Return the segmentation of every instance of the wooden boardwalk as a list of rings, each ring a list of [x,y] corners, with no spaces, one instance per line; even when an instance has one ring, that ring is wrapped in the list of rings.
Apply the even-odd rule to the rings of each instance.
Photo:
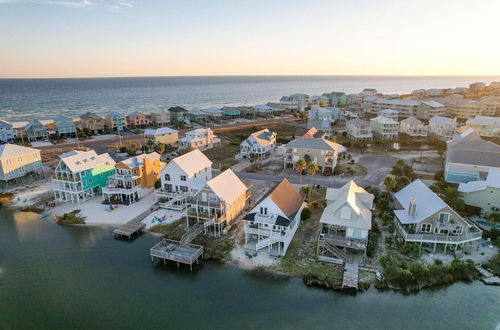
[[[476,266],[476,269],[481,273],[481,277],[480,278],[483,283],[487,285],[500,285],[500,277],[496,276],[488,270],[480,266]]]
[[[343,282],[342,287],[345,288],[353,288],[358,289],[358,278],[359,268],[358,263],[359,262],[355,261],[351,263],[345,263],[345,266],[343,276]]]
[[[166,263],[166,260],[168,260],[176,262],[179,268],[179,263],[187,264],[190,265],[190,269],[192,270],[192,265],[194,262],[198,263],[199,257],[203,257],[203,246],[199,245],[191,244],[187,243],[183,244],[179,241],[172,240],[168,239],[162,239],[161,241],[151,248],[150,253],[153,262],[155,257],[161,259]]]
[[[138,233],[147,225],[141,222],[141,221],[154,210],[158,209],[158,205],[154,204],[151,209],[145,211],[140,214],[128,222],[116,228],[113,232],[113,237],[121,237],[125,236],[130,239],[133,234]]]

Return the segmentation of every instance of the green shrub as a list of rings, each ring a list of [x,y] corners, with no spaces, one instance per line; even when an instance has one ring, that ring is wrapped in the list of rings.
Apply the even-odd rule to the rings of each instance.
[[[301,215],[301,220],[306,220],[310,218],[311,217],[311,213],[312,213],[310,209],[306,207],[306,208],[303,209]]]
[[[85,224],[85,218],[80,215],[80,210],[78,209],[71,212],[63,214],[61,217],[56,218],[56,223],[60,225],[68,225],[81,224]]]

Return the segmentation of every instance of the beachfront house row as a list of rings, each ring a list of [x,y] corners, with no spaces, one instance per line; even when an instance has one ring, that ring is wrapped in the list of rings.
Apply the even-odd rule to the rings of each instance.
[[[399,130],[399,123],[392,119],[381,116],[377,116],[377,117],[370,119],[370,124],[373,136],[376,138],[383,140],[395,140],[398,138]]]
[[[149,115],[143,114],[145,113],[135,111],[126,116],[127,124],[129,126],[135,128],[144,128],[150,125],[151,121]]]
[[[209,120],[216,122],[220,122],[222,119],[224,115],[224,111],[214,107],[208,107],[210,108],[202,109],[201,108],[201,112],[203,112]]]
[[[112,131],[120,132],[127,128],[127,123],[126,116],[123,115],[116,112],[112,112],[105,116],[105,126],[107,130]]]
[[[463,133],[455,136],[452,140],[447,142],[447,147],[445,167],[445,171],[444,175],[447,182],[458,183],[473,181],[485,180],[490,170],[495,169],[500,169],[500,146],[492,142],[483,140],[474,130],[470,129]]]
[[[115,161],[106,153],[98,155],[94,150],[84,151],[76,150],[59,155],[60,161],[55,170],[52,180],[53,191],[56,200],[64,202],[75,202],[79,203],[88,200],[101,193],[101,189],[106,186],[109,177],[115,173]]]
[[[320,131],[313,126],[312,128],[297,127],[294,136],[295,139],[304,138],[325,138],[326,134],[325,133]]]
[[[75,124],[72,118],[66,116],[60,115],[58,115],[53,118],[55,129],[57,134],[61,137],[76,137],[77,131],[76,125]]]
[[[481,240],[482,232],[475,224],[463,218],[448,205],[437,195],[432,191],[419,179],[413,182],[395,194],[396,209],[394,212],[394,222],[399,239],[405,242],[419,243],[422,245],[433,246],[434,252],[437,246],[444,246],[444,253],[449,246],[455,250],[460,247],[467,248],[471,246],[473,242]]]
[[[459,183],[458,191],[462,193],[462,198],[465,204],[479,208],[480,208],[482,216],[486,216],[493,212],[500,212],[500,170],[496,169],[489,170],[486,180],[470,181],[466,183]]]
[[[327,174],[331,174],[337,164],[338,153],[343,151],[343,147],[340,145],[331,141],[321,138],[301,138],[299,139],[295,139],[288,143],[284,148],[285,149],[284,156],[284,169],[294,169],[297,161],[307,155],[309,156],[311,160],[317,164],[321,172]]]
[[[47,129],[40,121],[35,119],[27,124],[24,128],[24,134],[30,142],[32,141],[36,141],[41,140],[48,141],[49,137],[49,134]]]
[[[124,204],[129,205],[140,200],[143,197],[154,191],[155,182],[160,179],[161,171],[166,164],[161,162],[160,155],[155,152],[144,154],[129,158],[116,164],[115,169],[115,173],[108,178],[106,186],[102,188],[103,203],[114,204]]]
[[[267,128],[253,133],[240,144],[240,154],[242,158],[246,158],[255,157],[261,159],[271,156],[270,155],[276,147],[276,133],[269,131]]]
[[[371,229],[372,223],[372,213],[374,196],[368,192],[351,180],[339,189],[328,188],[326,194],[326,206],[321,216],[320,221],[322,227],[318,239],[317,251],[318,259],[335,263],[351,262],[355,260],[359,263],[364,263],[366,258],[366,252],[368,241],[368,234]]]
[[[465,126],[461,128],[463,132],[469,128],[474,130],[479,136],[484,137],[491,137],[496,138],[500,137],[500,117],[482,116],[477,116],[474,118],[468,119]]]
[[[430,100],[426,101],[424,101],[420,104],[417,107],[417,109],[415,117],[422,120],[428,120],[433,117],[438,116],[444,116],[446,112],[446,106],[438,102]]]
[[[159,206],[164,208],[178,210],[184,210],[187,205],[187,198],[203,187],[208,181],[212,179],[212,163],[200,150],[196,149],[175,158],[164,167],[161,172],[161,187],[155,191],[155,196],[159,202]]]
[[[149,114],[149,118],[152,124],[156,127],[163,127],[167,126],[170,122],[170,112],[166,110],[161,110],[158,112],[153,112]]]
[[[428,131],[428,127],[421,121],[415,117],[413,116],[412,116],[405,119],[400,122],[400,132],[408,135],[412,137],[425,136],[427,136]]]
[[[351,119],[346,122],[346,131],[348,138],[356,142],[361,142],[372,141],[373,136],[370,123],[371,122],[357,118],[355,119]]]
[[[449,111],[451,116],[458,119],[467,119],[482,115],[487,115],[486,106],[478,101],[474,101],[468,100],[470,101],[462,101],[451,105]]]
[[[20,178],[21,178],[27,175],[34,175],[38,177],[42,172],[42,164],[40,150],[8,143],[0,145],[0,180],[6,182]]]
[[[95,135],[101,133],[103,133],[105,128],[105,119],[100,116],[91,112],[87,112],[81,116],[80,117],[80,126],[82,130],[86,131],[91,134]]]
[[[321,107],[326,107],[330,105],[330,100],[327,96],[323,95],[314,95],[309,97],[309,104],[311,105],[315,105]]]
[[[347,96],[345,92],[332,92],[328,93],[323,93],[323,96],[325,96],[329,98],[329,104],[336,107],[341,106],[343,107],[347,105]]]
[[[289,183],[287,179],[283,179],[280,183],[259,201],[244,217],[245,248],[249,250],[258,251],[263,250],[271,256],[284,256],[289,246],[300,223],[302,211],[306,204],[296,189]]]
[[[11,142],[14,140],[15,136],[14,130],[12,124],[4,120],[0,120],[0,143],[6,143]]]
[[[187,216],[188,226],[193,225],[202,226],[205,233],[212,233],[214,237],[219,237],[229,229],[231,225],[245,209],[250,201],[251,193],[250,187],[242,182],[231,169],[230,168],[206,182],[202,188],[195,192],[193,196],[189,198],[189,207],[187,211]]]
[[[364,99],[363,106],[364,110],[368,113],[374,115],[378,115],[381,110],[391,109],[399,112],[399,117],[406,118],[416,114],[418,106],[420,105],[420,102],[413,100],[389,99],[383,99],[374,97],[370,97]]]
[[[207,118],[208,118],[207,114],[200,109],[199,108],[195,108],[193,109],[188,111],[187,116],[190,122],[196,122],[206,124]]]
[[[213,148],[215,146],[220,145],[221,141],[213,132],[210,128],[200,128],[186,132],[184,137],[179,140],[179,149],[182,150],[191,149],[189,148],[204,150]]]
[[[177,143],[178,139],[178,131],[168,127],[162,127],[155,129],[145,129],[144,134],[146,145],[156,145],[160,143],[168,145],[172,145]]]
[[[397,121],[399,120],[399,112],[395,110],[391,109],[385,109],[380,111],[379,111],[378,115],[384,117]]]
[[[268,116],[272,116],[273,114],[274,109],[273,108],[269,106],[264,104],[259,104],[261,105],[255,105],[254,108],[254,113],[258,114],[258,115],[267,117]]]
[[[441,141],[448,141],[452,139],[455,133],[457,128],[456,123],[453,119],[445,117],[439,116],[433,116],[429,121],[428,130],[428,134],[433,137]]]

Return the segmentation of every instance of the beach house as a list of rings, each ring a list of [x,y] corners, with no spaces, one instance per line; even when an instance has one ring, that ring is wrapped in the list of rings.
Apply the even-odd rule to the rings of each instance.
[[[310,112],[309,110],[308,118],[311,120],[328,121],[331,123],[333,123],[339,120],[341,115],[341,110],[337,108],[333,107],[320,107],[316,105],[312,106]]]
[[[170,118],[172,122],[177,122],[184,121],[185,117],[187,117],[187,112],[189,111],[179,106],[174,106],[176,107],[171,107],[167,110],[170,114]]]
[[[204,150],[213,148],[215,146],[220,145],[221,140],[216,136],[210,128],[200,128],[186,132],[184,137],[179,140],[179,149],[182,150],[191,149],[189,148]]]
[[[159,203],[160,207],[178,210],[184,210],[187,205],[187,197],[191,196],[205,185],[208,181],[212,179],[212,163],[200,150],[196,149],[175,158],[164,167],[161,172],[161,187],[154,192]]]
[[[91,134],[95,135],[104,132],[105,124],[105,119],[100,116],[91,112],[86,112],[86,113],[80,116],[80,127],[85,131]]]
[[[146,145],[151,144],[156,145],[160,143],[168,145],[172,145],[177,143],[178,139],[178,131],[168,127],[162,127],[154,129],[145,129],[144,134]]]
[[[300,223],[302,211],[306,204],[296,189],[291,185],[287,179],[283,179],[280,183],[275,186],[268,194],[264,195],[260,201],[244,217],[245,249],[253,251],[258,251],[262,250],[273,256],[284,256],[289,246]]]
[[[470,221],[463,218],[448,205],[437,195],[432,191],[419,179],[394,194],[395,199],[396,209],[394,212],[394,223],[399,239],[405,243],[410,242],[432,247],[434,252],[437,246],[444,246],[444,253],[449,246],[455,250],[461,247],[467,248],[471,246],[473,242],[477,242],[481,239],[482,231]]]
[[[297,128],[294,135],[295,140],[296,139],[301,138],[325,138],[326,134],[324,132],[318,131],[314,126],[310,128],[298,127]]]
[[[297,161],[307,155],[309,156],[311,160],[317,164],[321,172],[327,174],[333,173],[333,170],[337,164],[338,153],[342,151],[343,147],[340,145],[331,141],[321,138],[298,138],[300,139],[295,139],[288,143],[284,148],[285,149],[284,156],[284,169],[294,169]]]
[[[6,182],[20,178],[22,178],[27,175],[33,175],[37,177],[42,173],[42,164],[40,150],[8,143],[0,145],[0,180]]]
[[[193,109],[188,111],[187,116],[188,117],[190,122],[196,122],[206,124],[208,116],[207,115],[207,114],[200,109],[199,108],[195,108]]]
[[[40,121],[35,119],[27,124],[24,128],[24,133],[29,141],[36,141],[41,140],[48,141],[49,137],[49,134],[47,128]]]
[[[72,118],[66,116],[60,115],[58,115],[53,118],[55,129],[57,134],[61,137],[76,137],[77,131],[76,125],[75,124]]]
[[[272,116],[273,114],[273,108],[269,106],[264,104],[259,104],[261,105],[255,105],[254,108],[255,113],[260,115],[263,116]]]
[[[317,249],[318,259],[325,261],[336,263],[350,262],[355,260],[361,263],[365,262],[368,239],[368,234],[372,226],[372,213],[374,196],[368,192],[351,180],[339,189],[328,188],[326,194],[326,206],[320,218],[321,230],[318,239]]]
[[[220,122],[222,119],[224,115],[224,111],[214,107],[208,107],[210,108],[202,109],[201,108],[201,112],[203,112],[207,117],[209,119],[212,121],[216,122]]]
[[[428,127],[421,121],[415,117],[414,116],[410,116],[400,122],[400,132],[408,135],[412,137],[425,136],[427,136],[428,131]]]
[[[391,119],[395,121],[398,121],[399,117],[399,112],[395,110],[391,109],[385,109],[380,111],[379,111],[378,115],[383,117]]]
[[[188,225],[194,225],[202,227],[206,233],[212,233],[214,237],[219,237],[229,229],[231,224],[235,221],[248,205],[251,195],[250,187],[243,183],[230,168],[205,183],[203,187],[194,193],[188,200],[190,205],[187,211],[188,221]]]
[[[357,118],[355,119],[351,119],[346,122],[346,130],[348,138],[356,142],[361,142],[372,141],[373,136],[370,123],[371,122]]]
[[[123,115],[116,112],[112,112],[105,116],[105,126],[107,130],[119,132],[125,130],[127,127],[127,123],[126,116]]]
[[[374,97],[370,97],[365,99],[363,106],[366,112],[374,115],[378,115],[380,111],[387,109],[398,111],[400,118],[406,118],[416,114],[418,106],[421,105],[419,101],[412,100],[390,99],[383,99]]]
[[[57,201],[81,203],[101,193],[101,189],[106,186],[109,177],[115,173],[115,161],[106,153],[98,155],[94,150],[84,151],[76,150],[59,155],[60,161],[55,170],[52,181],[54,196]]]
[[[129,127],[138,128],[144,128],[150,125],[151,121],[149,115],[143,114],[145,113],[135,111],[126,116],[127,124]]]
[[[262,159],[270,156],[276,146],[276,133],[269,131],[267,128],[253,133],[240,144],[240,157],[245,158],[255,157],[259,159]]]
[[[376,138],[383,140],[395,140],[398,138],[399,130],[399,123],[392,119],[381,116],[377,116],[377,117],[370,119],[370,124],[373,136]]]
[[[461,129],[462,132],[470,128],[474,130],[479,136],[484,137],[494,137],[492,138],[500,137],[500,117],[482,116],[476,116],[475,118],[471,118],[467,120],[465,125]]]
[[[473,181],[485,180],[490,170],[495,169],[500,169],[500,146],[492,142],[483,140],[474,130],[469,129],[463,133],[455,136],[452,140],[447,142],[447,147],[445,169],[444,177],[447,182],[458,183]]]
[[[446,111],[446,106],[438,102],[431,100],[421,102],[417,107],[417,110],[415,116],[417,118],[423,120],[428,120],[433,117],[438,116],[444,116]]]
[[[152,124],[156,127],[163,127],[167,126],[170,122],[170,114],[171,113],[166,110],[161,110],[158,112],[153,112],[149,114],[149,118]]]
[[[4,120],[0,120],[0,143],[6,143],[11,142],[14,140],[15,136],[14,130],[12,124]]]
[[[456,123],[453,119],[445,117],[439,116],[434,116],[429,120],[428,133],[431,136],[441,141],[446,141],[451,140],[457,129]]]
[[[327,138],[331,137],[333,133],[333,128],[332,130],[331,122],[328,120],[319,120],[309,119],[305,127],[309,129],[314,127],[315,128],[320,132],[324,134]]]
[[[160,179],[161,171],[165,165],[160,159],[160,155],[155,152],[144,154],[129,158],[116,164],[115,168],[116,172],[108,178],[106,186],[102,188],[102,195],[104,203],[123,204],[129,205],[139,200],[144,196],[154,191],[155,182]]]
[[[492,212],[500,212],[500,170],[496,169],[489,170],[486,180],[470,181],[466,183],[459,183],[458,191],[462,193],[462,198],[465,204],[477,207],[481,209],[481,213],[484,217]]]

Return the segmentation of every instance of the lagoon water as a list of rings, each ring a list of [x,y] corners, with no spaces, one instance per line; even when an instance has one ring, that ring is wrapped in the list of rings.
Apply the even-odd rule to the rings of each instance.
[[[500,325],[500,287],[488,287],[479,282],[459,283],[433,291],[424,291],[410,296],[391,291],[382,292],[372,288],[365,292],[354,296],[321,289],[306,287],[300,279],[253,274],[234,267],[204,261],[190,272],[188,267],[177,268],[172,264],[151,263],[148,251],[159,238],[145,234],[132,241],[121,241],[112,239],[110,228],[64,227],[42,220],[32,214],[1,210],[0,215],[0,329],[81,329],[194,328],[217,329],[225,328],[292,329],[355,328],[388,329],[400,328],[411,329],[494,329]]]
[[[46,79],[0,79],[0,119],[11,120],[48,119],[57,114],[64,114],[74,118],[89,110],[103,115],[114,110],[125,114],[135,111],[150,112],[178,105],[188,108],[233,105],[251,105],[270,102],[277,102],[281,96],[296,93],[305,93],[313,95],[334,91],[342,91],[348,93],[357,93],[366,88],[375,88],[384,93],[408,93],[415,89],[424,88],[443,88],[466,87],[472,82],[481,81],[487,83],[494,81],[500,81],[500,77],[451,76],[447,77],[403,76],[255,76],[211,76],[206,77],[156,77],[110,78]]]

